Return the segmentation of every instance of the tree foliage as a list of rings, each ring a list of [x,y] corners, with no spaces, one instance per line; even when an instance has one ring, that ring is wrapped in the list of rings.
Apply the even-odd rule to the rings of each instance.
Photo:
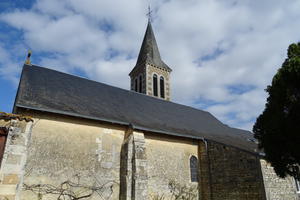
[[[282,178],[291,175],[300,180],[299,168],[300,164],[300,43],[296,44],[291,44],[288,49],[288,55],[282,66],[278,71],[273,78],[271,86],[268,86],[266,90],[269,95],[264,111],[257,119],[253,129],[254,134],[259,143],[259,148],[263,149],[265,153],[265,158],[274,168],[276,174]]]

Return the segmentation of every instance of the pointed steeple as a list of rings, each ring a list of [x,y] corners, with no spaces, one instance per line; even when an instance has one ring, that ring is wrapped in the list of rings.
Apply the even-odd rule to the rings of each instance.
[[[169,68],[162,60],[159,51],[154,34],[152,28],[150,20],[148,20],[148,23],[146,31],[144,37],[143,41],[139,54],[137,61],[136,66],[138,66],[145,63],[152,64],[157,67],[160,68],[162,68],[170,72],[172,71],[171,68]]]
[[[138,58],[135,66],[129,74],[130,78],[130,86],[131,90],[137,92],[141,93],[158,98],[166,100],[170,100],[170,74],[172,70],[162,61],[156,41],[152,28],[151,23],[151,15],[150,17],[151,11],[149,7],[149,15],[147,28],[144,37],[140,50]]]

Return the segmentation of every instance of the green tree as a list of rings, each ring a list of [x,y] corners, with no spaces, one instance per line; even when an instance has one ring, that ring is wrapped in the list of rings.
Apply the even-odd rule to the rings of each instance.
[[[300,180],[299,168],[300,164],[300,43],[296,44],[291,44],[288,49],[288,55],[281,67],[273,78],[271,86],[268,86],[266,90],[269,95],[264,111],[257,119],[253,129],[254,134],[259,143],[259,148],[263,149],[265,153],[265,158],[274,168],[277,175],[283,178],[290,174],[299,180]]]

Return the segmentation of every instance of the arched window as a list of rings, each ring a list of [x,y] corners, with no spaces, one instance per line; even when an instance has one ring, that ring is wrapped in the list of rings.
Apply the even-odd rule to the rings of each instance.
[[[158,83],[157,76],[155,73],[153,76],[153,94],[154,96],[158,96]]]
[[[142,93],[142,75],[140,75],[139,78],[139,92]]]
[[[160,80],[160,94],[161,98],[165,98],[165,88],[164,83],[164,79],[161,75]]]
[[[198,161],[197,157],[193,156],[191,156],[190,159],[190,170],[191,178],[191,182],[198,182]]]
[[[136,93],[138,90],[138,81],[136,77],[134,86],[135,88]]]

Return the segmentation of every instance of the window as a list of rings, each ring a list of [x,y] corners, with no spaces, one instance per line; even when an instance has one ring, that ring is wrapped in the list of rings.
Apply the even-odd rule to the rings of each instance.
[[[135,84],[134,85],[136,93],[138,90],[138,81],[139,80],[135,79]]]
[[[155,73],[153,76],[153,94],[154,96],[158,96],[158,83],[157,76]]]
[[[295,178],[296,189],[297,193],[300,193],[300,181],[296,179]]]
[[[198,182],[198,161],[197,157],[193,156],[191,156],[190,159],[190,168],[191,178],[191,182]]]
[[[165,89],[164,84],[164,79],[161,75],[160,80],[160,94],[161,98],[165,98],[165,92],[164,87]]]
[[[142,75],[140,75],[139,78],[139,92],[142,93]]]

